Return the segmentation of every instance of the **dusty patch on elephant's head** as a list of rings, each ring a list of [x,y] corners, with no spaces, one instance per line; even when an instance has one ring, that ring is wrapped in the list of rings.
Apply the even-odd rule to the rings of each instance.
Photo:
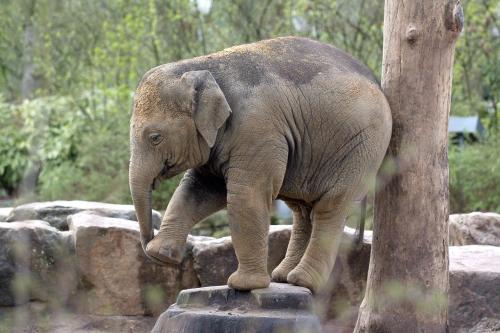
[[[142,127],[146,119],[160,107],[161,103],[160,87],[159,71],[155,71],[142,80],[136,91],[134,98],[133,120],[132,127]]]
[[[134,98],[133,115],[132,114],[131,128],[134,132],[138,132],[144,126],[147,121],[151,121],[156,117],[156,121],[168,114],[172,118],[178,117],[184,113],[185,106],[180,102],[182,93],[178,88],[174,79],[168,77],[166,73],[159,69],[153,69],[151,72],[146,74],[136,91]]]

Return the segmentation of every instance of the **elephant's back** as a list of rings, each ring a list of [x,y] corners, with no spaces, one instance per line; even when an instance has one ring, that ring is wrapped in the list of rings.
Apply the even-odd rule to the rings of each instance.
[[[342,50],[332,45],[301,37],[283,37],[255,43],[255,48],[262,49],[262,53],[270,62],[272,71],[281,77],[298,84],[307,83],[311,81],[319,74],[327,72],[333,72],[341,75],[349,73],[354,73],[367,79],[373,82],[378,82],[374,75],[366,66],[356,59]]]
[[[281,37],[232,47],[215,53],[171,64],[175,73],[181,76],[185,71],[206,69],[210,70],[219,83],[223,85],[227,81],[233,82],[238,81],[250,87],[254,87],[279,78],[298,85],[310,83],[317,75],[328,72],[341,75],[351,73],[364,77],[369,81],[379,83],[372,72],[363,64],[345,52],[331,45],[306,38],[298,37]]]

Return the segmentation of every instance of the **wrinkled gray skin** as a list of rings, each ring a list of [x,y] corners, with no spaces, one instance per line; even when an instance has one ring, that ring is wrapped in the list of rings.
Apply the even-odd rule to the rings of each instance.
[[[179,263],[182,258],[187,236],[193,225],[220,209],[227,208],[231,233],[239,265],[228,281],[228,286],[243,290],[267,287],[271,280],[267,272],[267,236],[272,200],[282,198],[294,212],[292,235],[285,258],[272,273],[272,280],[306,287],[315,292],[325,283],[333,266],[348,209],[352,201],[365,195],[367,182],[379,168],[389,142],[391,131],[391,113],[387,102],[375,78],[367,68],[342,51],[329,45],[303,38],[287,37],[239,46],[209,55],[156,67],[145,74],[137,89],[131,121],[131,137],[130,186],[140,225],[143,247],[148,256],[158,263]],[[166,210],[159,233],[154,237],[151,222],[151,192],[156,183],[187,170]]]

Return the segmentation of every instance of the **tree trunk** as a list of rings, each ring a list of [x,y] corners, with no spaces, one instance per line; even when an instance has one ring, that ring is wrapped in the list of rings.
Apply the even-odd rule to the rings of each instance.
[[[381,185],[375,201],[374,234],[366,293],[360,309],[355,332],[447,332],[448,252],[448,169],[447,148],[448,138],[447,127],[451,96],[452,68],[455,42],[462,28],[463,16],[460,2],[455,0],[385,0],[385,7],[382,86],[387,96],[393,115],[393,132],[387,155],[385,171],[391,170],[392,176]]]
[[[39,86],[40,77],[35,74],[35,48],[37,40],[37,36],[35,26],[35,13],[37,4],[36,0],[30,0],[24,4],[27,6],[25,20],[23,27],[23,48],[22,65],[23,71],[21,85],[21,100],[33,99],[36,90]],[[25,171],[22,179],[16,190],[16,196],[31,197],[35,191],[41,169],[41,164],[39,160],[33,157],[37,155],[33,151],[34,147],[30,147],[31,162]]]
[[[32,98],[35,90],[37,87],[37,79],[34,73],[34,52],[36,37],[35,29],[33,20],[35,12],[36,0],[31,0],[28,4],[27,13],[23,28],[23,57],[22,61],[23,65],[23,72],[21,84],[21,99],[23,100]]]

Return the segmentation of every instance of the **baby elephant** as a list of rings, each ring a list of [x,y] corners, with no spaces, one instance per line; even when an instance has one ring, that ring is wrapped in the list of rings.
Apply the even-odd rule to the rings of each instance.
[[[155,67],[145,74],[136,91],[130,127],[131,154],[129,179],[130,187],[140,226],[142,247],[149,258],[158,263],[179,263],[182,259],[188,233],[195,224],[218,210],[227,208],[232,239],[239,264],[237,270],[229,277],[228,286],[243,290],[268,287],[271,279],[267,272],[268,238],[271,204],[277,198],[284,200],[293,211],[293,229],[285,258],[272,273],[272,280],[306,287],[315,292],[325,283],[333,267],[350,202],[365,195],[369,178],[374,176],[381,163],[390,139],[392,122],[390,108],[373,74],[359,62],[335,47],[305,38],[286,37],[233,47],[213,54]],[[157,183],[187,170],[166,210],[159,232],[154,236],[151,219],[151,194]]]

